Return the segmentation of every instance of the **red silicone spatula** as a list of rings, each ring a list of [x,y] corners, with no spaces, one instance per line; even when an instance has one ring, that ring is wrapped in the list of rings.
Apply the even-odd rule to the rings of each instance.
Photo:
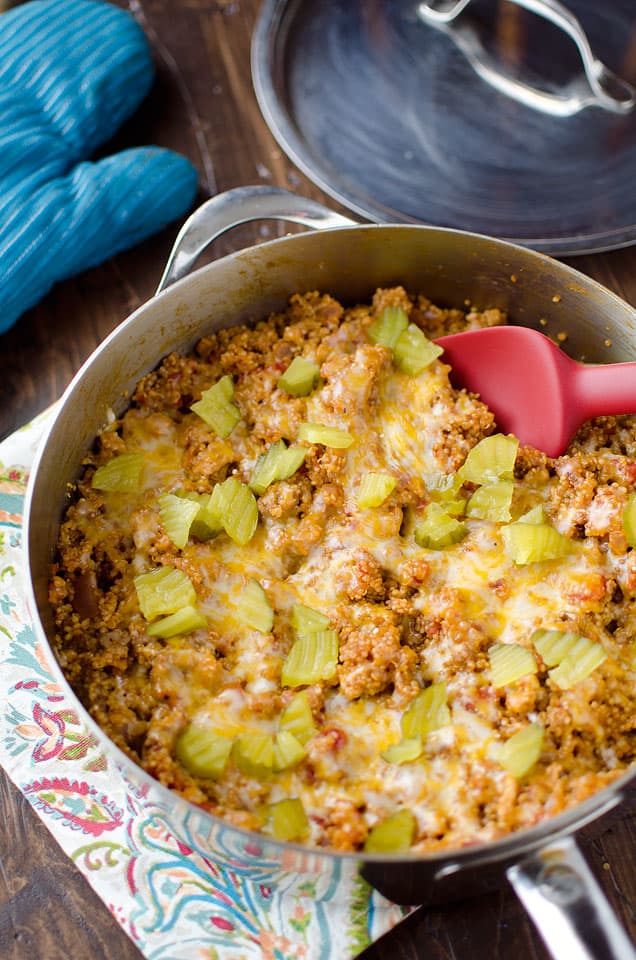
[[[587,419],[598,415],[636,413],[636,363],[588,365],[572,360],[546,336],[531,328],[516,326],[498,326],[441,337],[436,341],[446,351],[441,358],[452,366],[451,381],[478,394],[494,413],[499,427],[503,432],[512,433],[524,444],[532,445],[553,457],[562,454],[579,426]]]

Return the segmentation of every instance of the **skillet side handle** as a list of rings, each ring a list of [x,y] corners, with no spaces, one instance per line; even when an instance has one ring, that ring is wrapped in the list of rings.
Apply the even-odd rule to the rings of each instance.
[[[636,960],[636,951],[616,917],[573,839],[565,837],[537,851],[507,870],[507,877],[541,935],[554,960]]]
[[[275,219],[288,221],[315,229],[322,229],[352,225],[356,222],[334,212],[316,201],[296,195],[284,189],[271,186],[255,185],[231,189],[211,198],[194,211],[184,224],[177,237],[158,287],[157,294],[189,273],[201,253],[218,237],[235,226],[255,220]]]

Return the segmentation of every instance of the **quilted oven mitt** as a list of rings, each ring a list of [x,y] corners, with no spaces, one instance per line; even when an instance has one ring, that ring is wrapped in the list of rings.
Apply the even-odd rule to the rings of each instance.
[[[99,145],[107,141],[147,94],[153,81],[151,54],[142,30],[127,12],[97,0],[33,0],[0,15],[0,333],[8,329],[25,310],[39,301],[55,282],[79,272],[135,244],[188,211],[197,189],[197,172],[186,158],[158,146],[129,149],[93,163],[87,160]]]

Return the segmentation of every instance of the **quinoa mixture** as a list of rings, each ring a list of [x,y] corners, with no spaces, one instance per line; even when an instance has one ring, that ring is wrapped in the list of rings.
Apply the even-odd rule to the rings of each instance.
[[[82,702],[112,740],[156,779],[188,800],[238,826],[336,850],[438,850],[487,841],[531,825],[578,803],[619,777],[635,761],[636,665],[634,606],[636,587],[636,428],[632,417],[604,417],[583,426],[565,455],[555,460],[498,433],[494,417],[477,396],[451,386],[443,355],[420,358],[435,336],[507,321],[499,310],[445,310],[399,287],[376,291],[371,303],[347,309],[327,294],[293,295],[286,310],[249,328],[236,326],[203,338],[190,356],[170,355],[137,385],[127,412],[97,437],[62,523],[50,584],[60,663]]]

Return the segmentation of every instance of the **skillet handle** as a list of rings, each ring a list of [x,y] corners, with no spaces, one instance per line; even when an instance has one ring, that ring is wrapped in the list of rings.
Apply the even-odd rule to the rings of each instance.
[[[218,237],[235,226],[255,220],[275,219],[289,221],[315,229],[323,229],[353,225],[354,221],[334,212],[316,201],[296,195],[284,189],[271,186],[255,185],[231,189],[215,196],[201,205],[187,220],[178,234],[156,293],[160,292],[189,273],[201,253]]]
[[[507,877],[537,928],[554,960],[636,960],[636,951],[617,919],[572,837],[565,837],[535,852],[507,870]]]

